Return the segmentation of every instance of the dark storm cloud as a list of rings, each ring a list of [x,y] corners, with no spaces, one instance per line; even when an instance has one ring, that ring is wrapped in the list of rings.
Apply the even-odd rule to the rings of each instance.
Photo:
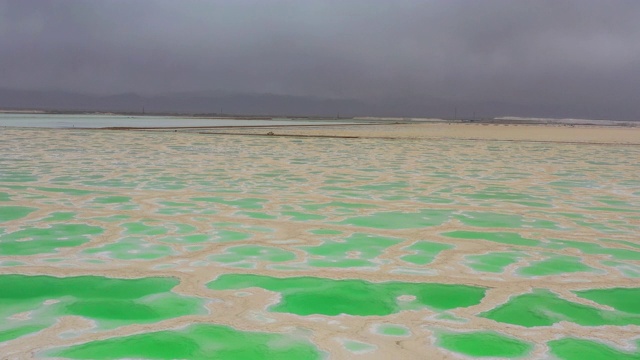
[[[546,105],[568,104],[591,109],[598,115],[610,108],[622,108],[626,114],[638,114],[640,84],[640,1],[631,0],[445,1],[354,1],[268,1],[264,0],[208,1],[113,1],[0,0],[0,87],[24,89],[54,89],[101,94],[127,92],[150,94],[195,91],[214,91],[259,92],[336,98],[379,99],[397,99],[411,103],[423,98],[437,98],[452,102],[503,102]]]

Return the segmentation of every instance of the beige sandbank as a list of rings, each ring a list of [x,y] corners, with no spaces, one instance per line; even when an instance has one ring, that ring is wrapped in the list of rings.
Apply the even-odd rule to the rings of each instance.
[[[303,136],[336,137],[381,138],[414,139],[451,139],[516,141],[617,144],[627,144],[640,145],[640,127],[598,126],[582,126],[555,124],[489,124],[443,123],[391,124],[350,125],[321,126],[313,127],[309,126],[267,127],[252,128],[194,129],[189,130],[206,133],[249,134],[266,135],[271,132],[276,136]]]

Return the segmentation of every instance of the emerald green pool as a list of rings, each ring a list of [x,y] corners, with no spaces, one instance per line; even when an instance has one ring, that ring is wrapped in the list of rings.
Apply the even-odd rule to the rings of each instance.
[[[230,274],[221,276],[207,285],[212,290],[244,289],[258,287],[279,293],[283,298],[279,303],[271,307],[270,311],[291,313],[301,315],[321,314],[330,316],[345,314],[358,316],[389,315],[403,310],[416,309],[424,307],[439,310],[446,310],[461,307],[466,307],[479,304],[484,295],[485,289],[477,287],[428,283],[407,283],[397,282],[375,283],[358,280],[338,280],[308,277],[276,278],[253,275],[237,275]],[[413,300],[402,300],[402,296],[409,296]]]
[[[321,353],[312,345],[306,342],[288,339],[286,335],[254,332],[243,332],[228,327],[212,325],[193,325],[184,329],[153,332],[92,342],[63,349],[46,352],[48,356],[55,356],[73,359],[105,359],[128,358],[163,359],[244,359],[248,360],[257,359],[321,359]]]

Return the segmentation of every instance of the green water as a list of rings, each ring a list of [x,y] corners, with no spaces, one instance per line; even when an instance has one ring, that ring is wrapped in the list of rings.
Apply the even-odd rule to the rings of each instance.
[[[216,242],[232,242],[245,240],[250,238],[252,235],[242,232],[227,230],[219,230],[215,232],[217,236],[214,238]]]
[[[159,241],[169,243],[198,243],[205,242],[211,240],[211,236],[200,234],[195,235],[188,235],[177,237],[171,237],[161,238],[157,240]]]
[[[608,207],[587,207],[583,208],[586,210],[597,211],[619,212],[637,213],[640,210],[624,208]]]
[[[611,267],[615,268],[621,272],[625,277],[637,278],[640,277],[640,266],[630,264],[621,262],[607,261],[602,261],[601,264]]]
[[[103,229],[100,227],[81,224],[54,224],[46,228],[28,228],[16,231],[12,233],[0,234],[0,254],[5,255],[30,255],[55,252],[58,248],[78,246],[89,241],[91,237],[102,233]]]
[[[60,316],[82,316],[96,321],[100,328],[110,328],[139,323],[149,323],[180,316],[204,313],[203,301],[197,298],[180,296],[170,291],[179,283],[174,278],[115,279],[93,276],[59,278],[50,276],[0,275],[0,317],[3,321],[0,326],[0,330],[3,337],[19,336],[52,325]],[[7,320],[8,317],[27,311],[34,311],[30,320]],[[49,306],[42,303],[47,300],[58,300]]]
[[[307,221],[322,220],[326,218],[325,216],[314,214],[300,212],[294,211],[283,211],[282,214],[285,217],[289,217],[291,220],[296,221]]]
[[[525,246],[538,246],[542,243],[537,240],[523,238],[520,234],[511,232],[492,232],[470,231],[457,230],[440,234],[447,237],[459,239],[479,240],[483,240],[512,245]]]
[[[6,267],[16,266],[25,265],[25,263],[17,261],[0,261],[0,266],[8,266]]]
[[[306,340],[292,338],[283,334],[264,333],[239,331],[229,327],[209,324],[196,324],[183,329],[153,332],[86,343],[62,349],[48,351],[45,355],[77,359],[107,359],[130,358],[161,359],[278,359],[318,359],[322,358],[320,351]]]
[[[344,348],[353,353],[358,353],[358,354],[370,352],[375,350],[376,346],[374,345],[358,341],[346,339],[342,341]]]
[[[228,200],[221,197],[198,197],[190,199],[193,201],[200,202],[205,202],[216,203],[234,207],[241,209],[247,210],[256,209],[262,209],[264,204],[269,200],[258,198],[244,198],[232,200]]]
[[[105,192],[97,191],[85,190],[65,188],[38,187],[34,187],[34,189],[47,192],[62,193],[66,195],[79,196],[89,195],[96,194],[104,193]]]
[[[162,235],[167,233],[167,229],[164,227],[159,225],[157,226],[153,226],[147,225],[143,223],[125,223],[120,226],[125,228],[124,234],[129,235],[144,235],[149,236],[158,235]]]
[[[502,273],[506,267],[517,262],[526,255],[520,252],[494,252],[480,255],[471,255],[464,258],[469,262],[465,264],[470,267],[475,271],[497,273]]]
[[[230,247],[220,254],[211,256],[208,259],[212,261],[224,263],[235,263],[258,262],[283,262],[293,260],[296,258],[295,254],[278,248],[252,245]]]
[[[0,206],[0,222],[6,222],[19,219],[25,217],[31,213],[37,210],[36,208],[25,207],[19,206]]]
[[[379,256],[389,247],[402,242],[402,239],[381,237],[367,234],[356,233],[341,241],[325,240],[321,245],[315,246],[303,246],[299,247],[311,256],[321,258],[310,258],[307,263],[309,266],[320,267],[351,267],[374,266],[375,264],[372,260]],[[354,254],[357,253],[357,257],[351,256],[350,258],[350,253]]]
[[[460,333],[446,332],[441,332],[437,333],[438,341],[438,345],[448,350],[470,356],[477,357],[491,357],[512,358],[523,357],[530,353],[534,346],[526,342],[494,332],[484,331],[477,332]]]
[[[315,230],[310,230],[309,232],[316,235],[337,235],[342,234],[342,231],[329,229],[313,229]]]
[[[430,283],[414,283],[394,282],[374,283],[361,280],[336,280],[323,278],[309,277],[276,278],[267,276],[235,274],[225,274],[206,285],[212,290],[242,289],[257,287],[280,293],[282,297],[280,302],[270,307],[269,311],[291,313],[301,315],[319,314],[332,316],[343,314],[362,316],[379,315],[388,315],[404,310],[424,308],[444,310],[475,305],[484,297],[485,289],[471,286]],[[415,300],[403,301],[397,298],[403,295],[414,296]]]
[[[401,337],[411,336],[411,331],[407,327],[400,325],[388,324],[384,324],[377,327],[377,333],[388,336]]]
[[[351,209],[360,209],[377,208],[378,206],[371,204],[356,203],[336,201],[331,202],[318,204],[308,204],[302,205],[302,208],[313,211],[322,210],[322,209],[331,208],[340,209],[338,208]]]
[[[5,172],[3,171],[0,175],[0,183],[9,182],[16,182],[20,183],[37,181],[38,179],[37,177],[25,172]]]
[[[465,319],[458,317],[454,315],[449,312],[442,312],[436,316],[436,319],[441,320],[443,320],[458,323],[465,323],[469,321]]]
[[[53,212],[55,213],[50,213],[48,217],[42,219],[41,221],[44,222],[65,222],[73,219],[78,215],[74,212]]]
[[[245,211],[241,211],[236,214],[239,215],[246,216],[255,219],[277,219],[278,217],[273,215],[265,214],[267,213],[257,212]]]
[[[575,291],[574,293],[580,297],[591,300],[597,303],[609,306],[619,311],[634,314],[640,314],[640,288],[610,288],[606,289],[598,289]]]
[[[514,193],[505,191],[501,191],[492,189],[485,189],[485,192],[478,192],[470,194],[465,194],[464,197],[469,199],[480,200],[536,200],[539,198],[532,196],[528,195],[519,193]]]
[[[96,203],[105,204],[113,204],[126,203],[130,202],[133,198],[126,196],[110,196],[106,197],[99,197],[94,199],[95,204]]]
[[[619,260],[640,260],[640,252],[626,249],[604,247],[604,246],[598,244],[585,242],[564,240],[553,240],[548,247],[551,248],[573,248],[578,249],[585,254],[590,254],[609,255],[611,258]]]
[[[402,249],[406,251],[414,252],[414,254],[402,256],[400,259],[417,265],[425,265],[431,263],[441,251],[456,248],[452,245],[444,244],[424,241],[420,241],[415,243],[409,246]]]
[[[607,311],[565,300],[548,290],[537,289],[531,293],[517,296],[512,298],[506,303],[479,315],[499,322],[529,327],[549,326],[561,321],[569,321],[584,326],[593,326],[612,325],[616,326],[633,325],[640,325],[640,315],[619,311]]]
[[[579,257],[560,255],[554,255],[542,261],[533,262],[530,266],[519,269],[518,274],[525,276],[546,276],[577,272],[597,272],[597,270],[583,263]]]
[[[527,219],[517,215],[504,214],[489,212],[464,212],[460,215],[454,216],[464,224],[469,226],[498,228],[514,228],[531,227],[549,229],[557,229],[558,225],[555,223],[547,220],[533,219]]]
[[[0,343],[11,340],[16,339],[22,336],[30,334],[35,333],[46,328],[46,325],[26,325],[22,326],[14,327],[10,329],[6,330],[0,330]]]
[[[610,360],[614,359],[619,360],[640,360],[640,351],[637,350],[632,352],[620,350],[595,341],[573,338],[562,338],[564,339],[554,340],[547,343],[551,353],[559,359],[566,360]],[[640,341],[636,341],[636,347],[640,349]]]
[[[448,220],[452,211],[446,210],[423,210],[419,212],[403,213],[405,212],[381,212],[366,216],[350,218],[339,223],[344,224],[380,229],[404,229],[437,226],[442,224]]]
[[[88,254],[92,254],[107,253],[110,258],[125,260],[151,260],[175,254],[174,250],[170,247],[166,245],[161,245],[150,243],[139,237],[127,237],[120,239],[116,242],[84,250],[83,253]]]

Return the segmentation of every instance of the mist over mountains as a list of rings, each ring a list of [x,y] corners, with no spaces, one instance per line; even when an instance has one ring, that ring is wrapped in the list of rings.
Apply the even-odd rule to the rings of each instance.
[[[123,93],[111,95],[94,95],[52,90],[24,90],[0,89],[0,109],[63,111],[117,112],[179,114],[271,115],[294,116],[349,117],[360,116],[401,117],[431,117],[472,119],[489,118],[501,116],[590,118],[620,120],[639,120],[640,116],[627,108],[618,108],[612,103],[608,108],[598,104],[587,105],[577,104],[517,104],[497,101],[491,102],[456,101],[451,100],[416,96],[376,100],[338,99],[304,96],[253,93],[228,93],[219,91],[170,93],[155,95],[141,95],[134,93]]]

